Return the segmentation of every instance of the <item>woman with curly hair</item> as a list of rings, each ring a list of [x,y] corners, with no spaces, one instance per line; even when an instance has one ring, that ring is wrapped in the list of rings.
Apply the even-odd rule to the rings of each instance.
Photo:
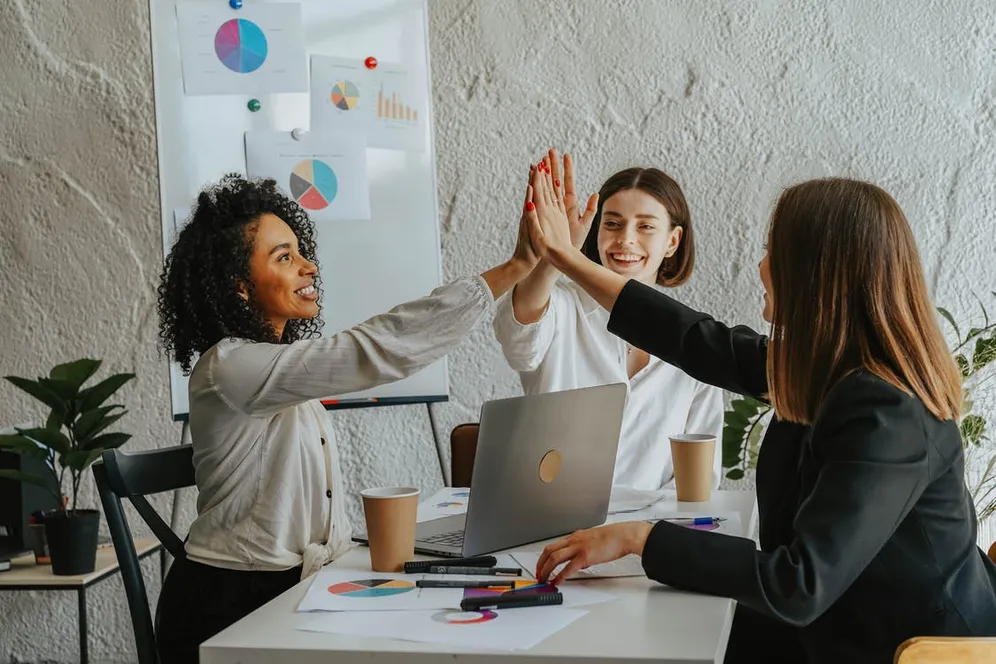
[[[162,663],[197,662],[198,645],[311,574],[349,549],[351,536],[334,433],[320,398],[367,389],[410,376],[448,353],[492,312],[494,300],[530,272],[536,261],[523,225],[512,259],[481,274],[436,288],[431,294],[328,337],[320,337],[320,285],[313,225],[303,209],[277,190],[274,180],[250,181],[231,174],[199,195],[195,211],[167,257],[158,291],[159,331],[162,346],[189,376],[189,415],[197,489],[197,514],[185,543],[187,558],[176,563],[165,580],[157,614],[157,639]]]

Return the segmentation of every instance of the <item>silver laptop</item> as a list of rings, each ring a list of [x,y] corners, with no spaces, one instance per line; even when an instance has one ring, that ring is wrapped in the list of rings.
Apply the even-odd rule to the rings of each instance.
[[[417,524],[416,552],[445,557],[469,557],[568,534],[576,530],[601,525],[606,519],[627,388],[623,383],[518,397],[487,402],[483,405],[472,479],[472,488],[466,513]],[[365,542],[363,535],[355,540]]]

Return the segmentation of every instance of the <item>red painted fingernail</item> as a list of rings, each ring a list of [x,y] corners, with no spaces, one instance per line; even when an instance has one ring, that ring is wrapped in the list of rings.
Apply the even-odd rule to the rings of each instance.
[[[561,183],[559,179],[555,179],[554,181],[554,185],[558,187],[559,187]]]
[[[533,211],[535,208],[534,204],[530,201],[526,201],[526,209],[529,211]]]

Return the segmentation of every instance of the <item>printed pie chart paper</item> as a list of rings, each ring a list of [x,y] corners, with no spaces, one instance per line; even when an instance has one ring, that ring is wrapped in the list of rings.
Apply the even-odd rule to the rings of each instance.
[[[296,140],[290,132],[272,131],[254,131],[245,133],[247,175],[252,178],[273,178],[281,190],[300,205],[316,223],[325,222],[370,220],[371,214],[365,138],[361,135],[332,132],[304,132]]]

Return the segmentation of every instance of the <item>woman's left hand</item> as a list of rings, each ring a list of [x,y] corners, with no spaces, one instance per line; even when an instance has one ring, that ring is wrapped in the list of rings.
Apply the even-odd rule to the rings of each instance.
[[[578,531],[567,537],[546,547],[538,560],[536,572],[537,581],[546,581],[559,565],[566,563],[565,567],[549,582],[555,585],[569,578],[580,570],[593,565],[610,562],[630,554],[642,555],[647,538],[652,528],[651,524],[641,521],[633,521],[614,524]]]

